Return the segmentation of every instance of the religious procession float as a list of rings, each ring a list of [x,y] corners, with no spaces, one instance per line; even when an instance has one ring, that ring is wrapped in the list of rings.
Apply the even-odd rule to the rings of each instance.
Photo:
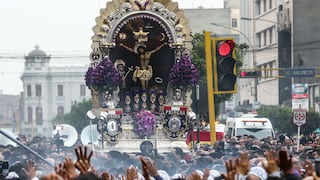
[[[178,3],[167,0],[114,0],[107,3],[106,8],[100,10],[100,16],[96,18],[96,24],[93,28],[91,60],[91,64],[85,75],[86,84],[91,91],[93,108],[86,114],[92,121],[100,135],[98,146],[105,151],[115,150],[133,152],[139,152],[147,147],[158,152],[165,152],[176,146],[187,149],[186,140],[186,133],[196,117],[191,108],[192,101],[191,97],[192,87],[196,85],[199,79],[198,71],[192,62],[191,53],[192,43],[191,31],[188,25],[188,21],[184,16],[184,12],[178,8]]]

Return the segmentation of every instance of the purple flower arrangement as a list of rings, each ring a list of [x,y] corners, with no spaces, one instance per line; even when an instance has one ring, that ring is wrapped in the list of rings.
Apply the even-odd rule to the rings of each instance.
[[[198,83],[199,79],[200,78],[199,73],[194,64],[192,63],[190,58],[189,55],[183,55],[181,59],[182,60],[177,61],[172,67],[169,72],[169,82],[176,88],[190,88]]]
[[[153,134],[155,129],[156,123],[156,119],[155,115],[151,112],[147,110],[141,110],[140,112],[136,114],[136,133],[141,137],[149,136]]]
[[[104,58],[101,62],[94,67],[89,67],[85,75],[85,78],[86,84],[89,89],[93,89],[99,91],[103,91],[112,90],[116,89],[121,82],[120,78],[120,74],[118,72],[115,68],[112,62],[108,58]]]

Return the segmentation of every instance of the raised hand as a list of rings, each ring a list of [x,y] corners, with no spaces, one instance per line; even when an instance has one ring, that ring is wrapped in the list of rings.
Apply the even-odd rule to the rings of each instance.
[[[313,176],[314,168],[313,164],[308,158],[303,165],[303,167],[305,170],[304,177]]]
[[[88,172],[92,170],[91,163],[90,161],[93,154],[93,150],[92,152],[91,150],[89,154],[87,154],[88,148],[87,146],[82,147],[81,145],[75,149],[76,154],[77,158],[77,160],[75,164],[75,167],[79,170],[81,174]]]
[[[204,172],[203,175],[202,180],[207,180],[209,178],[210,174],[210,169],[208,168],[206,168],[202,171]]]
[[[202,180],[200,175],[196,172],[193,172],[188,178],[187,180]]]
[[[142,163],[142,169],[143,175],[146,180],[148,180],[151,178],[148,176],[156,177],[158,174],[157,168],[155,163],[152,160],[146,159],[142,157],[140,157],[140,159]]]
[[[29,180],[34,179],[32,178],[36,177],[36,167],[33,161],[32,160],[28,160],[27,163],[26,168],[23,169],[23,170],[25,173],[28,179]]]
[[[106,172],[103,172],[101,175],[101,179],[104,180],[115,180],[114,177],[110,174]]]
[[[276,152],[273,150],[271,151],[266,152],[265,156],[266,156],[267,163],[264,163],[262,164],[264,168],[268,174],[271,174],[278,171],[277,156]]]
[[[60,163],[56,166],[55,167],[55,173],[61,177],[65,180],[70,180],[72,179],[72,175],[68,173],[64,165],[64,163]],[[73,176],[75,177],[78,175]]]
[[[127,169],[126,174],[126,180],[134,180],[139,178],[138,173],[136,168],[132,166],[131,166]]]
[[[78,175],[76,171],[75,165],[72,160],[71,158],[66,158],[64,162],[64,168],[65,174],[67,174],[69,179],[75,178]]]
[[[227,160],[225,164],[226,164],[226,174],[222,174],[223,178],[226,180],[234,180],[235,178],[236,173],[236,169],[234,164],[232,160],[233,159],[228,159],[230,160]]]
[[[249,157],[249,153],[247,152],[240,152],[240,155],[235,161],[236,174],[246,175],[249,171],[250,170]]]
[[[51,174],[44,176],[41,177],[40,180],[65,180],[63,178],[58,175],[54,173],[52,174]]]

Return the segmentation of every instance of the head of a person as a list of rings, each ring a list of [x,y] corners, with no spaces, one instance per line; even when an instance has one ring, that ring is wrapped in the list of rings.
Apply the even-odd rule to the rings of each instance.
[[[183,150],[179,147],[174,147],[173,149],[173,153],[177,156],[178,160],[180,160],[184,159],[184,154]]]
[[[253,166],[255,167],[251,167],[247,175],[247,178],[245,179],[250,180],[266,180],[268,177],[268,175],[266,171],[263,167],[259,166]]]
[[[138,53],[142,54],[143,53],[146,51],[146,47],[144,46],[139,46],[137,49]]]

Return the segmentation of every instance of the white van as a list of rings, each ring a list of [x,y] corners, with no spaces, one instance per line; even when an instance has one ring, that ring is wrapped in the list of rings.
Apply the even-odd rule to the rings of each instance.
[[[238,136],[248,135],[252,135],[258,139],[262,140],[261,139],[269,137],[275,138],[275,135],[273,127],[269,119],[268,118],[264,118],[253,114],[246,114],[248,115],[243,114],[242,116],[238,117],[231,117],[227,118],[226,122],[225,131],[225,135],[228,135],[229,137]]]

